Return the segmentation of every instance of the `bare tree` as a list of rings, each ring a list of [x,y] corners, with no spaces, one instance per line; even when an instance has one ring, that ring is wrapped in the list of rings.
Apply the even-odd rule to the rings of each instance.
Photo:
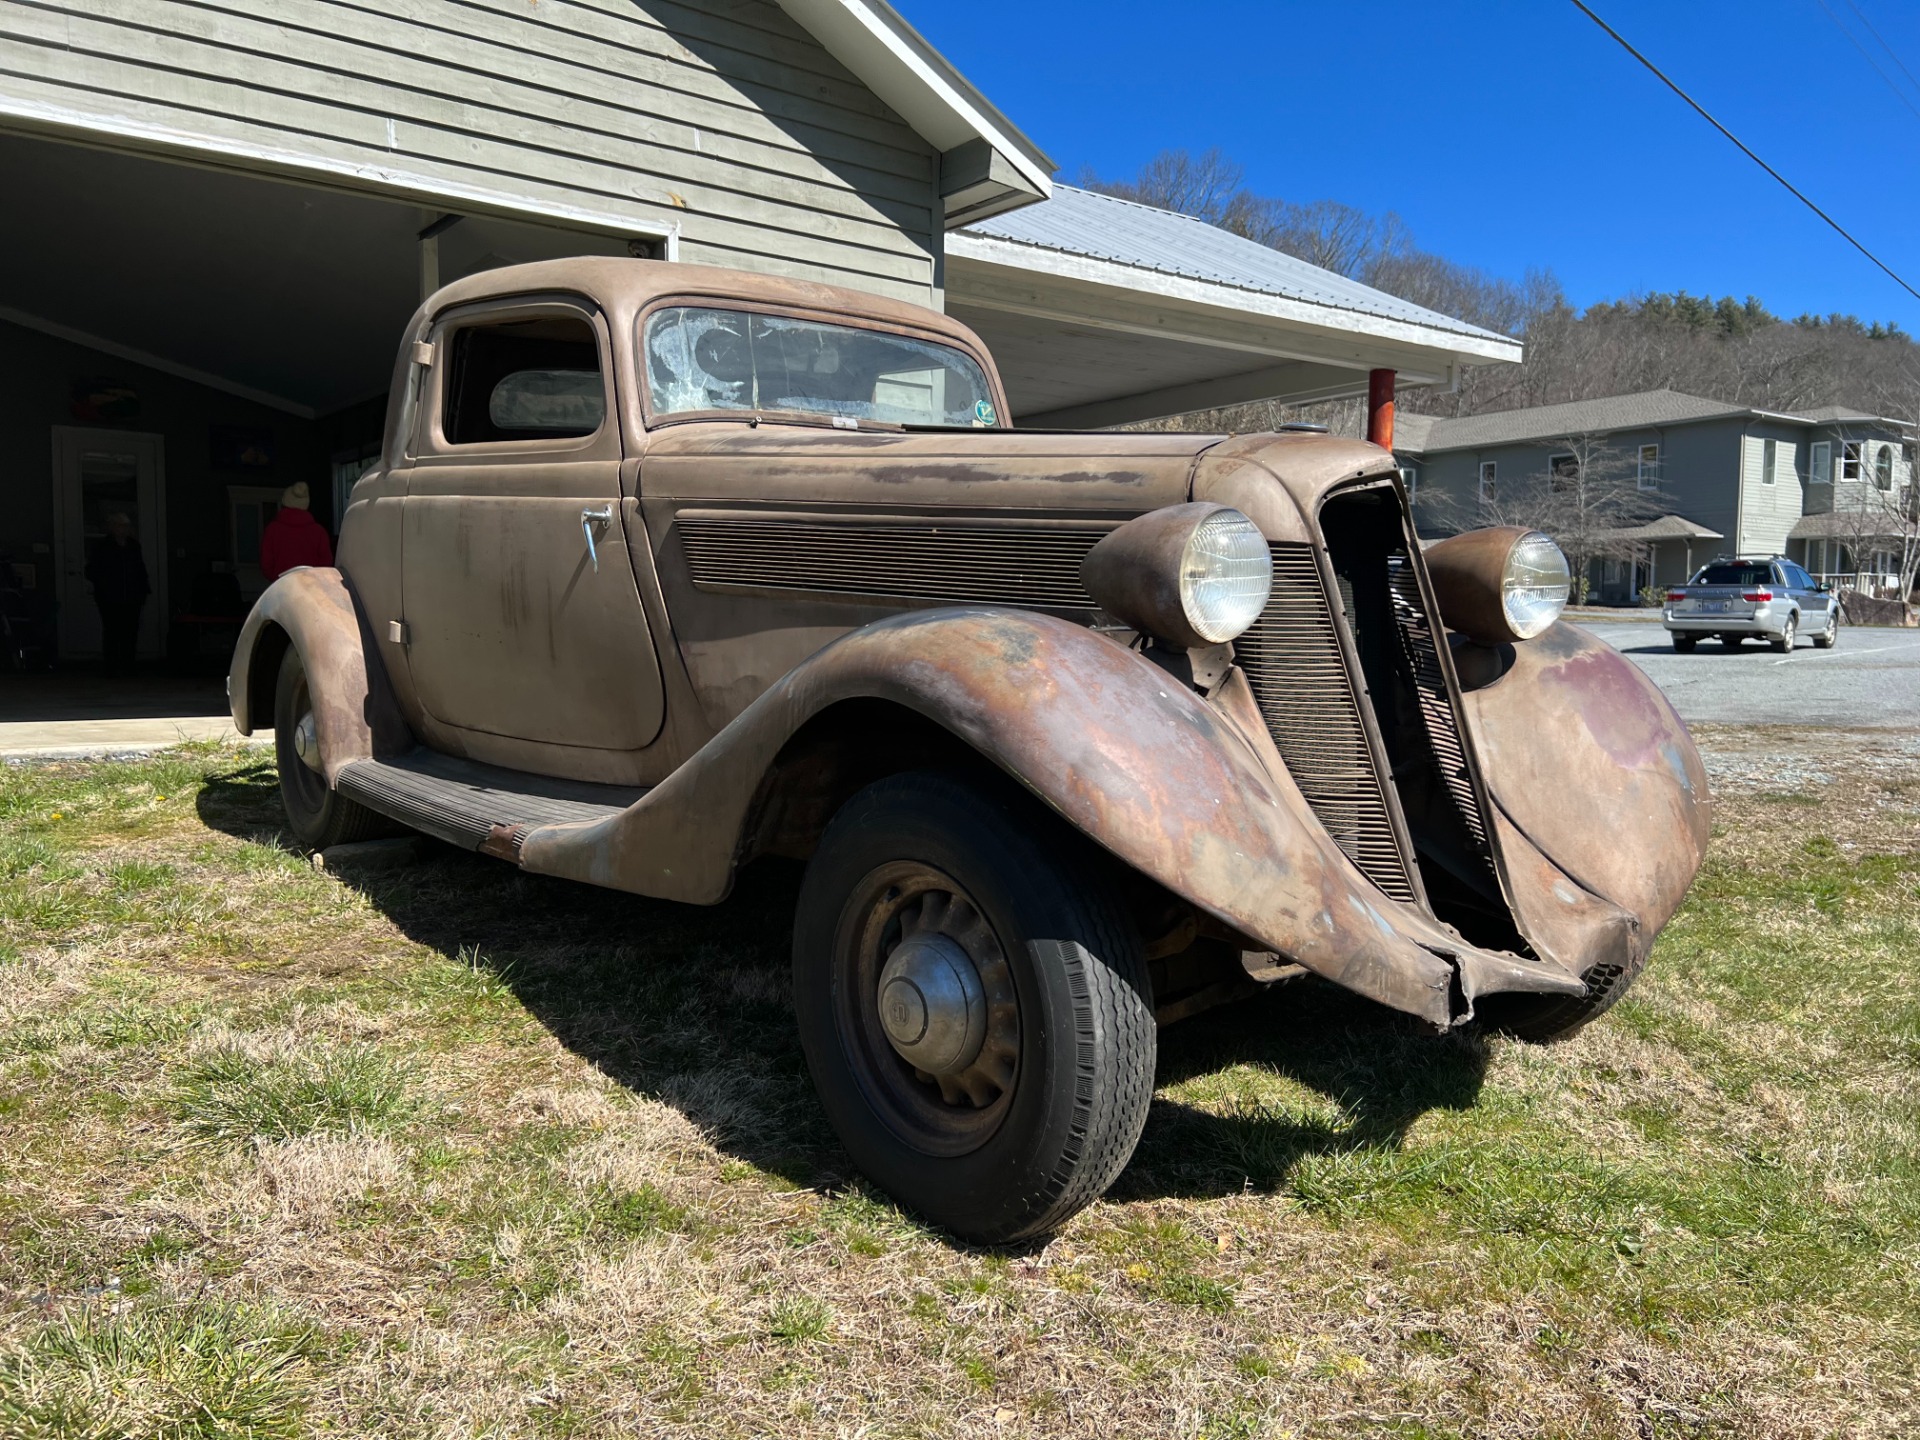
[[[1869,598],[1907,599],[1913,595],[1920,572],[1920,481],[1916,480],[1910,452],[1902,453],[1907,447],[1880,439],[1852,438],[1845,427],[1833,482],[1832,538],[1844,548],[1854,580],[1853,587]],[[1872,596],[1866,574],[1892,576],[1891,596]]]
[[[1635,459],[1610,445],[1606,436],[1588,433],[1565,437],[1558,443],[1563,449],[1542,472],[1502,482],[1493,494],[1480,496],[1478,524],[1513,525],[1539,530],[1552,537],[1566,554],[1572,574],[1576,604],[1587,600],[1589,568],[1595,559],[1639,559],[1640,544],[1621,534],[1671,511],[1660,492],[1640,489]]]

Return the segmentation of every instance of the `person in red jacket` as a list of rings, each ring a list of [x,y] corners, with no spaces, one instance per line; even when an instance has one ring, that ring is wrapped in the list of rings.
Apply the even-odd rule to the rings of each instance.
[[[278,510],[263,532],[260,545],[260,568],[264,579],[270,583],[289,570],[304,566],[328,567],[333,564],[332,547],[326,531],[311,515],[309,486],[304,482],[298,482],[283,491]]]

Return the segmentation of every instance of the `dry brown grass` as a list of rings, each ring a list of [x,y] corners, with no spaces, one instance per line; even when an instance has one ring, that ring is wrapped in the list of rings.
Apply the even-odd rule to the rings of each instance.
[[[785,1005],[787,870],[751,874],[729,907],[700,912],[577,889],[447,851],[402,874],[316,874],[279,842],[271,774],[256,759],[192,750],[141,765],[16,769],[0,792],[0,1434],[168,1434],[167,1408],[197,1404],[230,1434],[1053,1436],[1887,1436],[1920,1428],[1913,1377],[1920,1354],[1920,1003],[1913,988],[1920,754],[1897,738],[1730,731],[1706,735],[1723,786],[1716,859],[1630,1002],[1573,1043],[1543,1050],[1473,1037],[1432,1040],[1325,987],[1298,986],[1167,1032],[1156,1104],[1137,1159],[1111,1195],[1047,1245],[1002,1254],[955,1247],[861,1187],[808,1093]],[[109,1379],[142,1402],[118,1417],[101,1395]]]

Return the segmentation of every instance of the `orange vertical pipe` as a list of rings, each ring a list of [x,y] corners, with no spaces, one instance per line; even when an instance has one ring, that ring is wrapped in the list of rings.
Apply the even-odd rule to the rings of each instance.
[[[1393,444],[1396,371],[1385,368],[1375,368],[1369,372],[1367,440],[1391,451]]]

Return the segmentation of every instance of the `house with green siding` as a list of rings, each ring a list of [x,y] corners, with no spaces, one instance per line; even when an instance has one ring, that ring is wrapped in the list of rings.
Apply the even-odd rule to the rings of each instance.
[[[0,0],[0,165],[9,217],[0,238],[0,587],[57,618],[63,659],[99,651],[84,565],[108,515],[128,516],[153,583],[139,650],[155,657],[181,628],[230,617],[260,588],[257,539],[285,486],[305,481],[322,522],[335,521],[377,445],[397,338],[425,293],[484,268],[578,254],[726,266],[862,289],[943,310],[973,326],[997,358],[1016,423],[1094,427],[1252,399],[1291,403],[1367,393],[1371,375],[1444,387],[1466,366],[1517,362],[1520,343],[1399,300],[1188,218],[1054,183],[1047,154],[881,0]]]
[[[1788,413],[1734,405],[1668,389],[1455,418],[1402,414],[1396,422],[1395,447],[1425,530],[1442,534],[1485,522],[1504,487],[1538,486],[1575,463],[1603,472],[1599,483],[1631,488],[1645,515],[1617,532],[1616,556],[1594,562],[1590,593],[1603,603],[1631,603],[1644,588],[1680,583],[1699,564],[1717,554],[1787,555],[1818,576],[1882,575],[1896,568],[1902,532],[1911,533],[1915,467],[1913,424],[1836,405]]]

